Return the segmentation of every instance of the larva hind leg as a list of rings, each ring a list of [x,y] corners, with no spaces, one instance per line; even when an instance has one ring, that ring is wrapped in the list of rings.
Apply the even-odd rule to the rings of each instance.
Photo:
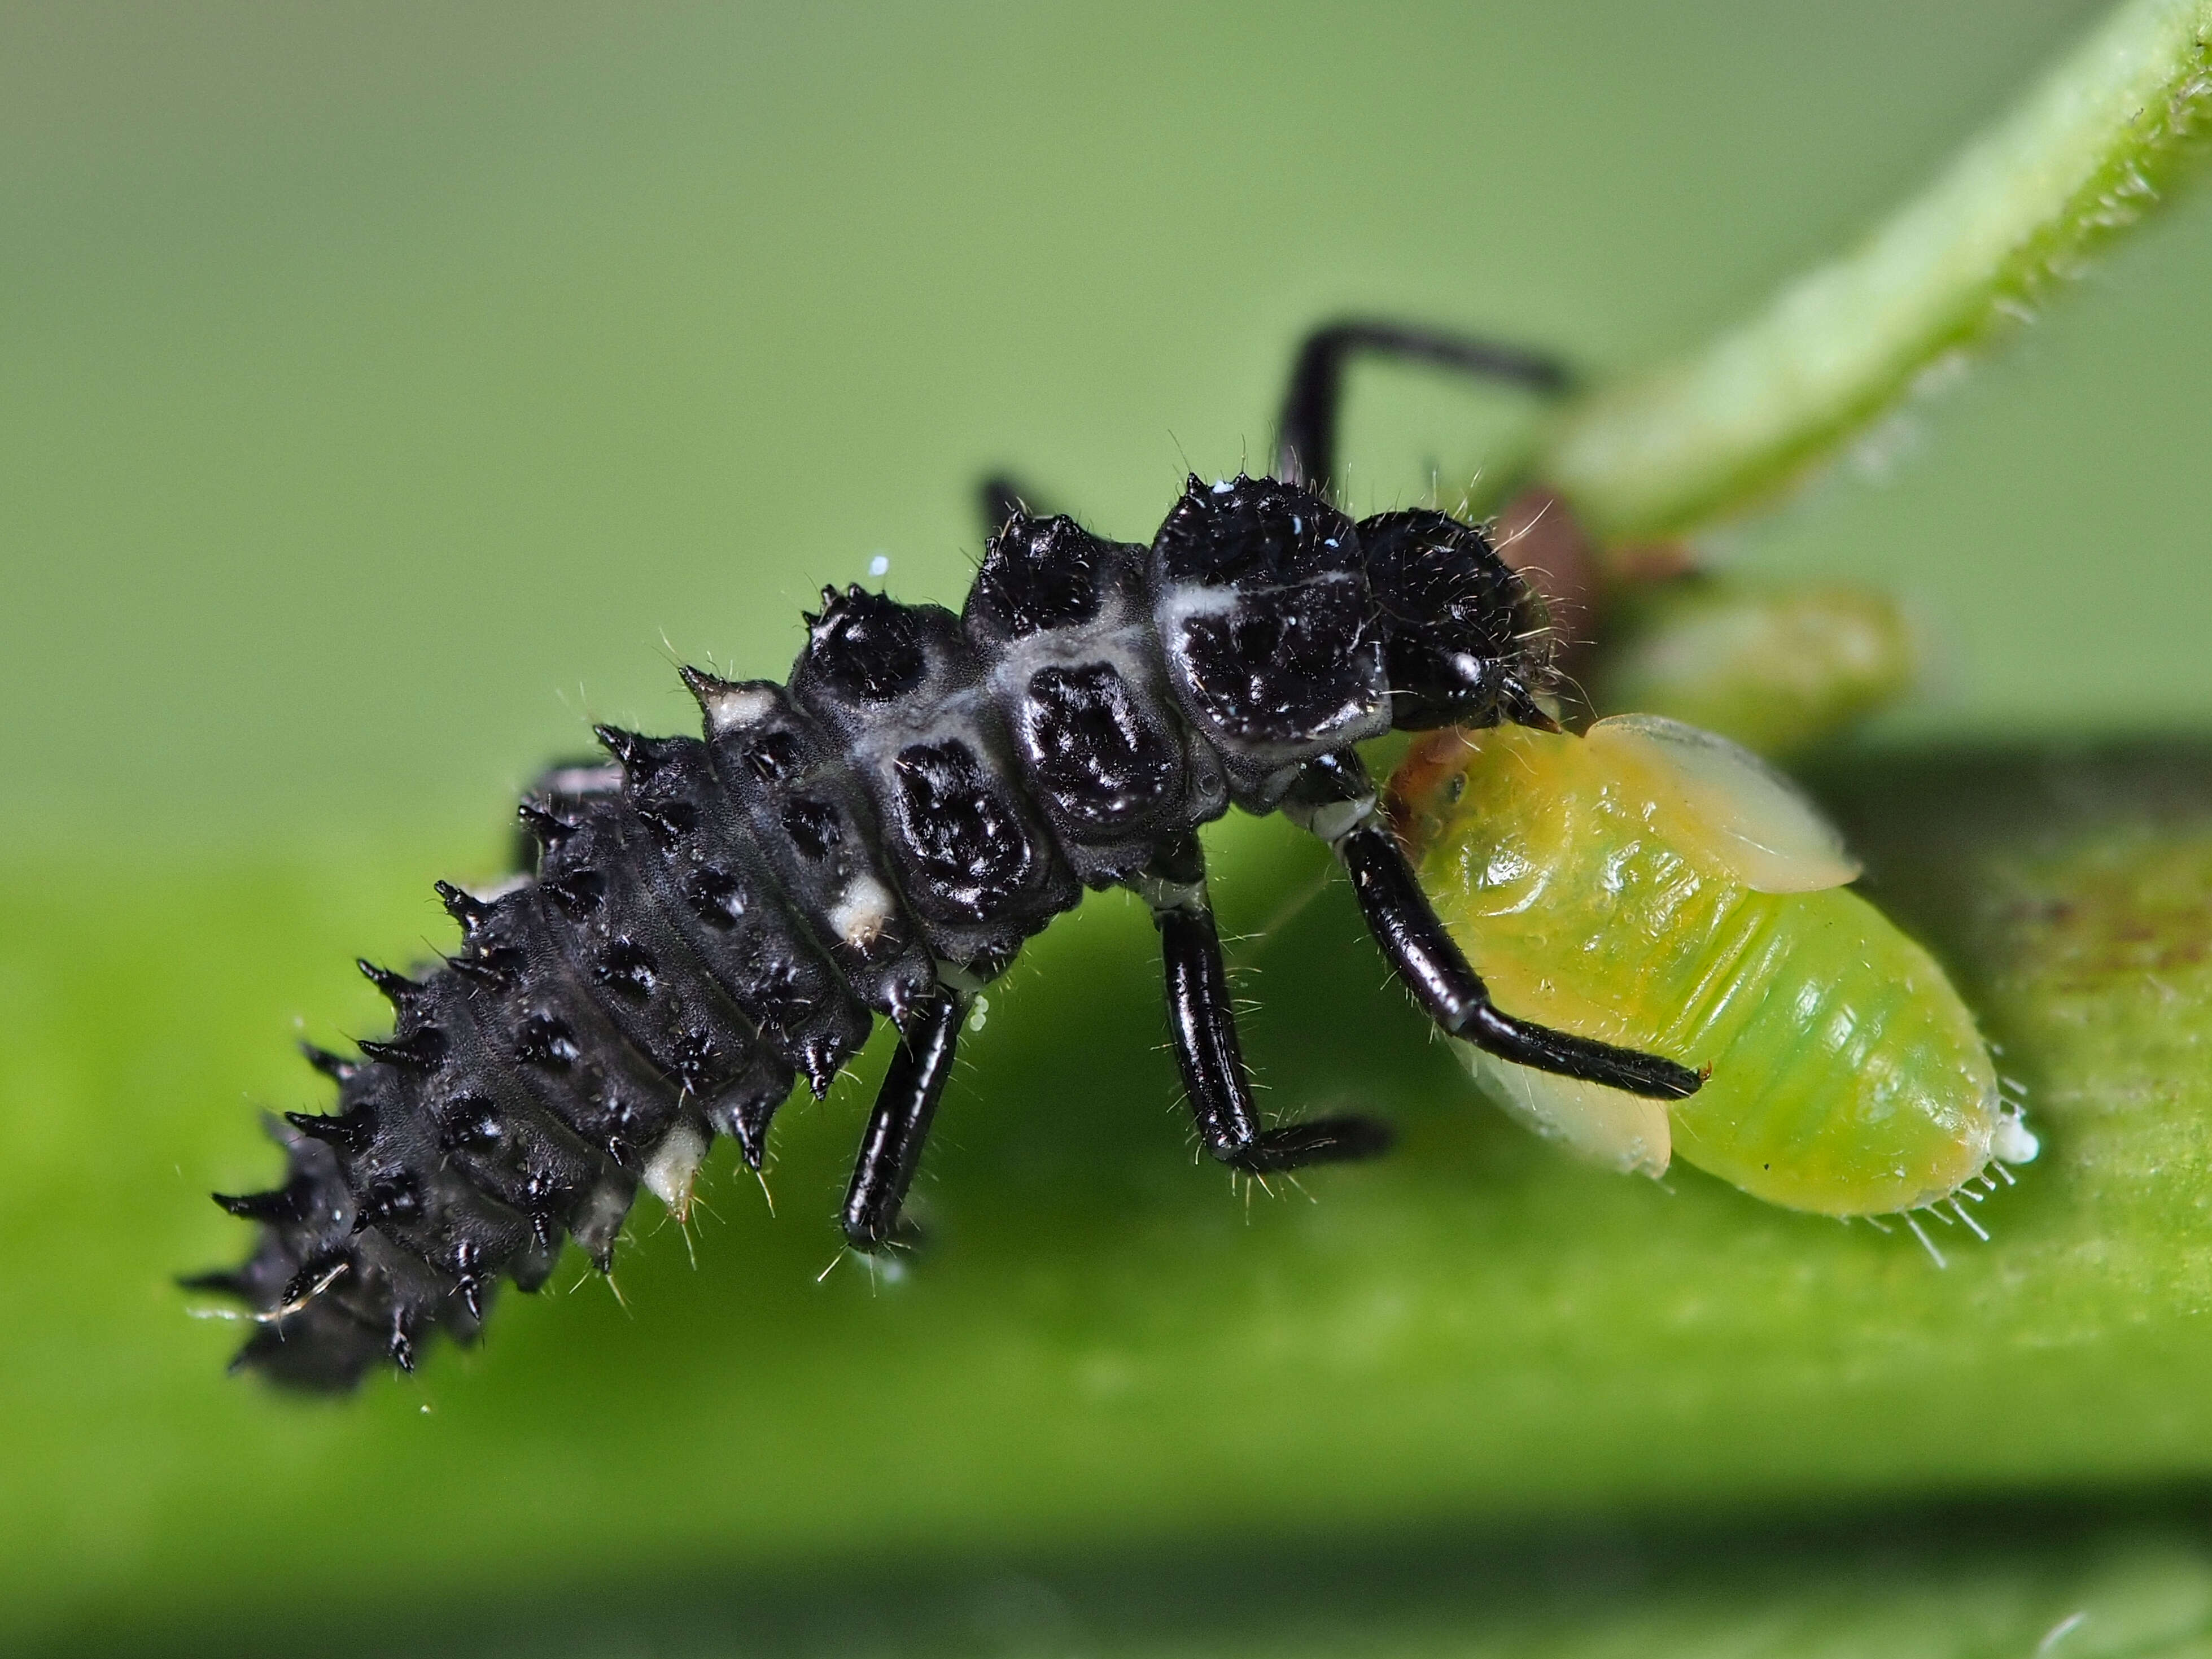
[[[1049,509],[1042,504],[1042,497],[1026,487],[1024,481],[1010,473],[993,472],[980,479],[975,487],[975,499],[983,538],[988,544],[1014,516],[1048,517]]]
[[[919,1006],[907,1023],[868,1121],[842,1208],[842,1224],[848,1241],[854,1249],[873,1253],[892,1243],[931,1123],[952,1068],[959,1024],[969,999],[941,985],[933,997]]]
[[[1570,389],[1571,374],[1560,359],[1541,351],[1416,325],[1369,319],[1339,319],[1315,328],[1304,338],[1295,357],[1279,416],[1277,476],[1326,492],[1335,473],[1337,434],[1344,397],[1344,374],[1348,360],[1356,353],[1429,363],[1476,377],[1497,380],[1549,396]]]
[[[1169,843],[1130,884],[1148,903],[1161,936],[1167,1005],[1179,1068],[1206,1150],[1217,1160],[1254,1174],[1370,1156],[1386,1149],[1391,1136],[1387,1124],[1351,1115],[1261,1127],[1240,1047],[1216,927],[1206,887],[1203,853],[1195,836],[1186,833]]]
[[[1283,805],[1286,814],[1328,843],[1347,871],[1369,930],[1390,965],[1419,1006],[1443,1030],[1510,1061],[1654,1098],[1680,1099],[1696,1092],[1703,1079],[1700,1073],[1659,1056],[1583,1038],[1516,1018],[1494,1007],[1486,988],[1431,906],[1401,849],[1380,817],[1373,789],[1357,757],[1347,752],[1309,763]]]

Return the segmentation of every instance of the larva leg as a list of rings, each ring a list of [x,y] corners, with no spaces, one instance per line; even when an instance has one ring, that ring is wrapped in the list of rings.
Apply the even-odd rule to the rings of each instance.
[[[1428,362],[1475,376],[1499,380],[1540,392],[1554,395],[1568,389],[1571,377],[1563,362],[1544,352],[1421,326],[1372,320],[1338,320],[1317,327],[1305,337],[1296,356],[1278,420],[1278,477],[1327,490],[1334,474],[1336,439],[1346,362],[1355,352]]]
[[[1369,930],[1393,969],[1424,1011],[1445,1031],[1512,1062],[1655,1098],[1676,1100],[1695,1093],[1703,1080],[1698,1073],[1661,1057],[1559,1032],[1501,1012],[1431,906],[1401,849],[1380,817],[1371,785],[1356,757],[1347,753],[1309,763],[1283,806],[1286,814],[1329,843],[1348,872]]]
[[[1186,833],[1167,845],[1131,885],[1147,901],[1161,935],[1168,1011],[1178,1064],[1202,1139],[1211,1156],[1239,1170],[1258,1173],[1367,1156],[1383,1150],[1390,1138],[1387,1125],[1358,1117],[1321,1119],[1264,1129],[1260,1126],[1235,1024],[1215,923],[1206,893],[1202,850],[1195,836]]]
[[[1012,517],[1024,513],[1034,517],[1045,515],[1039,495],[1026,488],[1023,481],[1009,474],[994,472],[983,477],[976,485],[976,501],[984,538],[988,543]]]
[[[933,998],[919,1007],[902,1034],[867,1124],[843,1206],[842,1222],[848,1243],[864,1252],[882,1249],[892,1237],[935,1111],[951,1073],[965,998],[941,986]]]

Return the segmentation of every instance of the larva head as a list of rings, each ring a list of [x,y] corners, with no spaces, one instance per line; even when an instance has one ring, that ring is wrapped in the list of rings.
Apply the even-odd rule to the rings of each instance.
[[[1542,601],[1499,556],[1480,529],[1436,511],[1419,510],[1380,514],[1360,522],[1358,528],[1385,650],[1394,726],[1402,730],[1490,726],[1506,720],[1551,731],[1557,726],[1534,699],[1551,682],[1551,633]]]

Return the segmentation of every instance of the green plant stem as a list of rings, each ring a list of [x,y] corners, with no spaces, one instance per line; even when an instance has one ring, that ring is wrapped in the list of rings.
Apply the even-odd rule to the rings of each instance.
[[[1586,523],[1608,541],[1681,531],[1765,497],[1882,413],[2002,321],[2025,314],[2094,245],[2142,220],[2203,147],[2187,141],[2212,100],[2212,0],[2134,0],[2118,8],[1996,125],[1972,142],[1934,182],[1848,253],[1791,283],[1764,311],[1687,360],[1595,394],[1566,415],[1539,455],[1536,473],[1570,498]]]

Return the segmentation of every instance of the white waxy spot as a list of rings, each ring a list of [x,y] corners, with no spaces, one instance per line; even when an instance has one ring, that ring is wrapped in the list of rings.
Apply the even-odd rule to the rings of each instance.
[[[1503,1060],[1456,1037],[1450,1044],[1484,1091],[1514,1119],[1541,1136],[1559,1142],[1578,1158],[1620,1173],[1642,1173],[1656,1178],[1665,1172],[1671,1158],[1671,1127],[1665,1103],[1593,1084],[1560,1077]]]
[[[2040,1152],[2039,1139],[2026,1125],[2023,1118],[2015,1112],[2004,1112],[2000,1115],[1993,1129],[1990,1144],[1990,1155],[2001,1164],[2017,1164],[2033,1161]]]
[[[851,879],[841,891],[829,915],[830,922],[840,939],[854,950],[863,950],[876,941],[895,915],[894,902],[889,891],[872,877],[862,875]]]
[[[692,1123],[680,1121],[651,1152],[642,1175],[643,1183],[680,1221],[688,1216],[696,1176],[708,1148],[707,1139]]]
[[[868,566],[868,573],[871,577],[880,578],[887,574],[890,568],[890,560],[888,555],[878,553],[872,558]]]
[[[1847,884],[1863,868],[1844,849],[1839,833],[1791,781],[1751,752],[1718,735],[1662,716],[1633,714],[1610,717],[1593,724],[1585,738],[1640,775],[1668,832],[1686,854],[1705,855],[1753,891],[1770,893],[1811,892]]]
[[[1376,799],[1371,794],[1355,800],[1325,803],[1307,813],[1304,827],[1312,834],[1332,847],[1376,817]]]
[[[1211,488],[1213,495],[1224,495],[1231,492],[1233,486],[1229,480],[1216,480]]]
[[[718,735],[734,729],[757,725],[770,717],[776,711],[776,701],[771,693],[761,689],[739,686],[718,691],[708,701],[707,712],[711,730]]]
[[[617,793],[622,787],[624,775],[619,763],[609,763],[559,768],[548,774],[543,781],[546,789],[554,794],[580,797]]]

